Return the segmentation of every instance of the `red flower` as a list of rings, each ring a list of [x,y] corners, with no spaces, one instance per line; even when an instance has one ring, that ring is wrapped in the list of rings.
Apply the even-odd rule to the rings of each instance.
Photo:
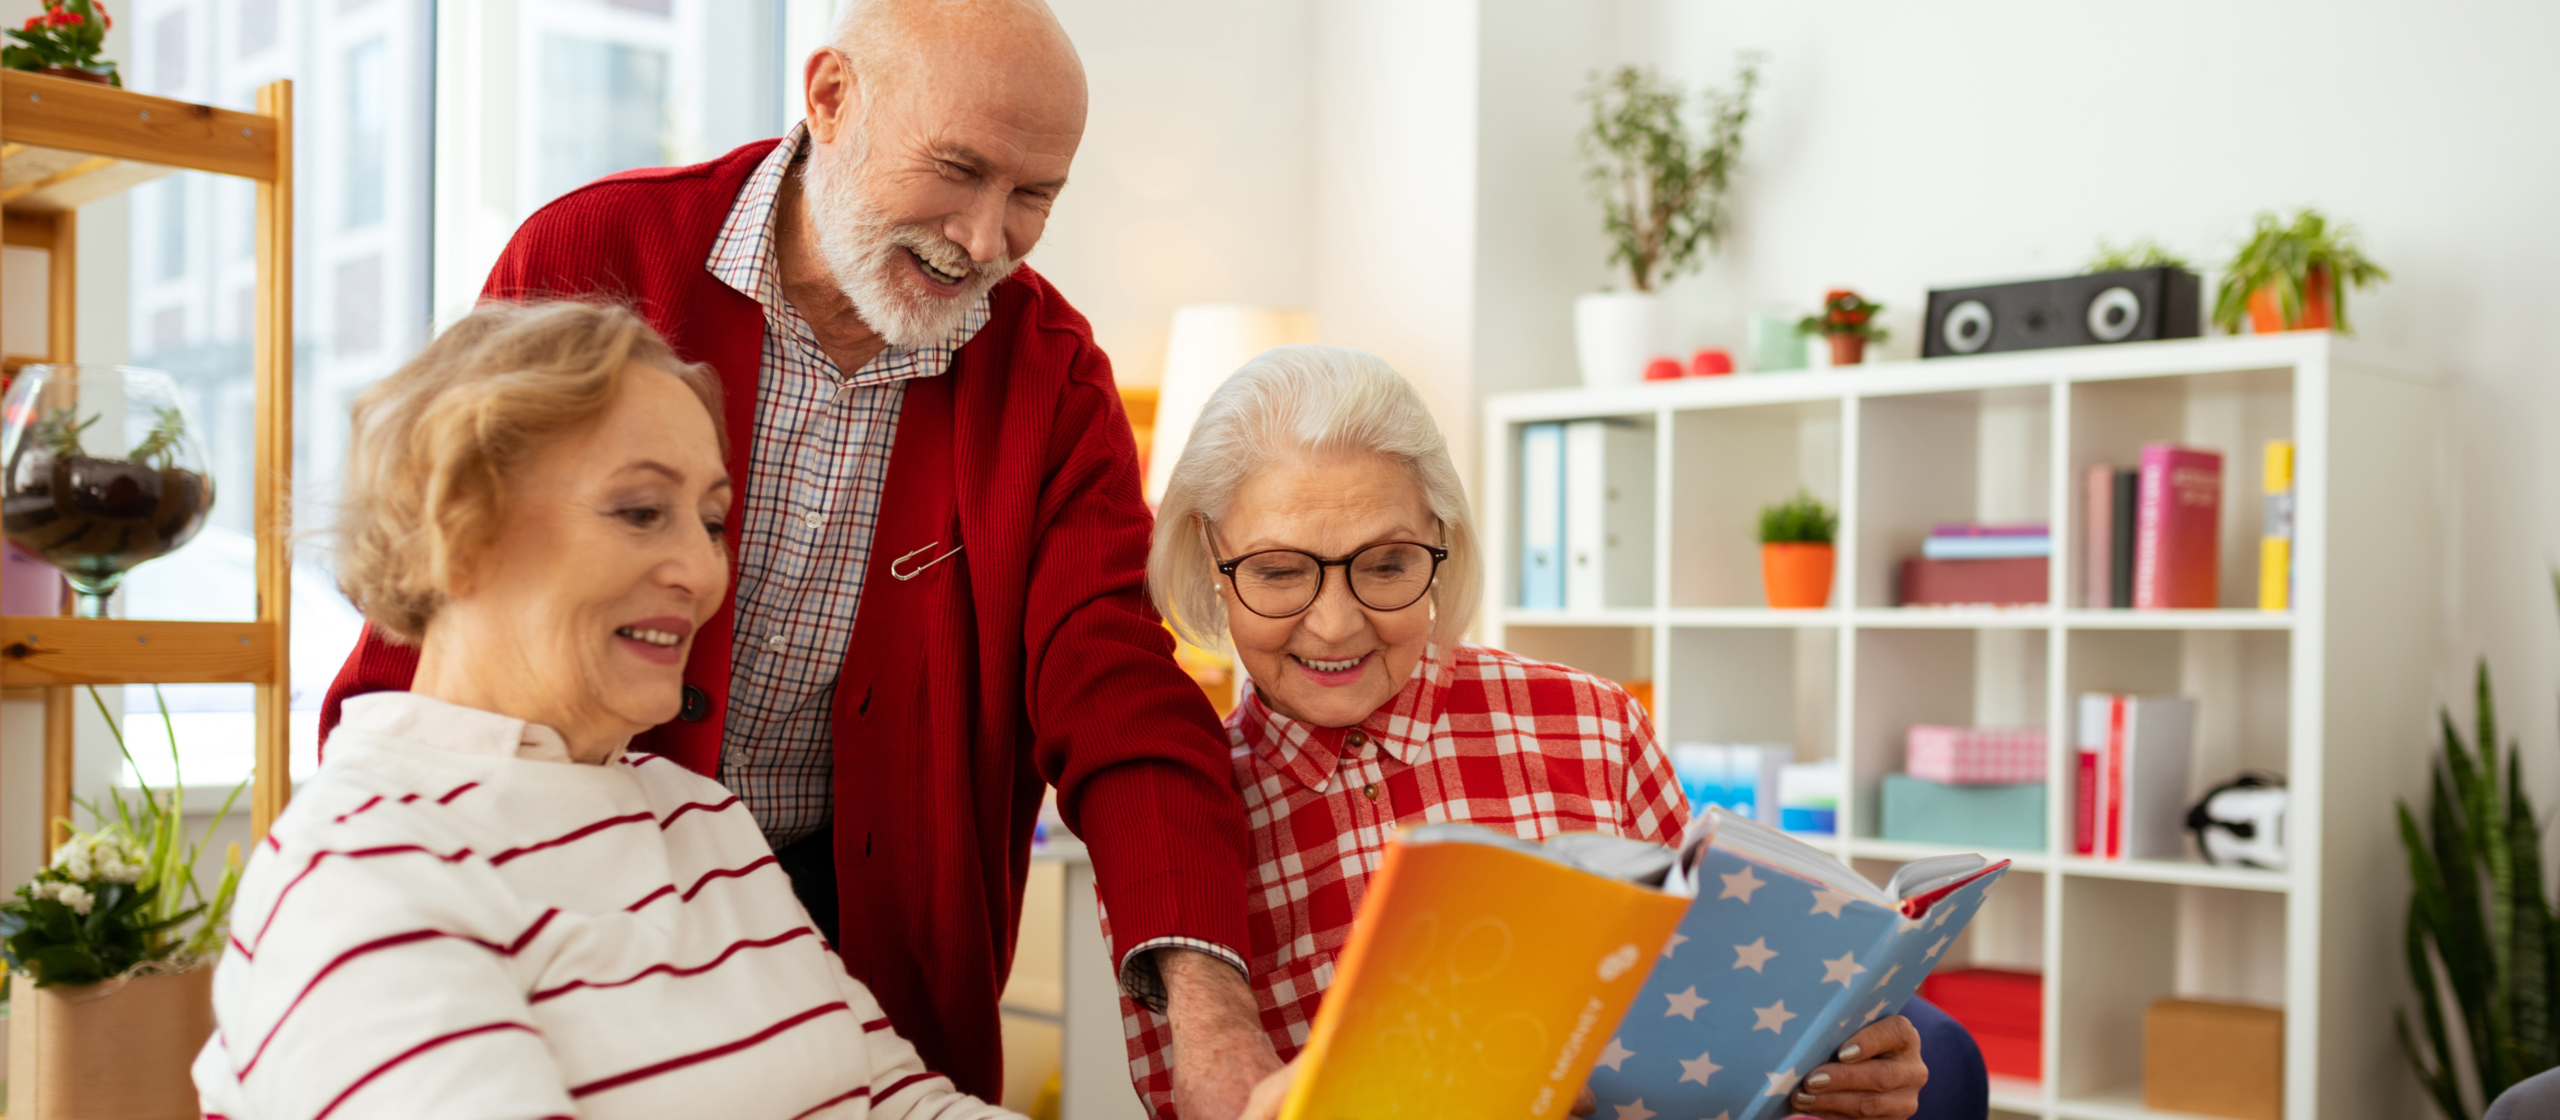
[[[83,24],[85,20],[79,13],[66,11],[53,13],[50,22],[56,26],[75,26]]]
[[[43,15],[30,15],[22,26],[22,30],[31,31],[37,30],[43,23],[44,19]]]

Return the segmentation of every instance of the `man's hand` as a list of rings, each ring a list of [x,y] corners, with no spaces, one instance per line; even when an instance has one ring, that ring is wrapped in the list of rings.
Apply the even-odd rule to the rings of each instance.
[[[1847,1120],[1878,1118],[1901,1120],[1915,1114],[1919,1103],[1918,1094],[1928,1077],[1917,1032],[1906,1017],[1892,1016],[1858,1031],[1838,1053],[1838,1061],[1820,1066],[1803,1080],[1790,1103],[1797,1111],[1811,1116]]]
[[[1244,977],[1231,964],[1208,954],[1183,948],[1162,948],[1153,953],[1165,989],[1172,1036],[1171,1073],[1175,1111],[1186,1120],[1237,1120],[1255,1097],[1257,1086],[1283,1067],[1262,1028],[1255,998]],[[1278,1092],[1267,1093],[1276,1109]],[[1284,1090],[1286,1079],[1275,1079]]]

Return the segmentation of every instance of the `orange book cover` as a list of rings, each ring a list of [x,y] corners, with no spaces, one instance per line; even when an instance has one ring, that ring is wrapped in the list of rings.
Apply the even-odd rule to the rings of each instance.
[[[1690,899],[1591,873],[1541,856],[1477,842],[1423,841],[1401,835],[1389,844],[1377,882],[1364,899],[1338,975],[1321,1006],[1281,1115],[1284,1120],[1342,1120],[1440,1116],[1557,1118],[1565,1116],[1609,1037],[1689,906]]]

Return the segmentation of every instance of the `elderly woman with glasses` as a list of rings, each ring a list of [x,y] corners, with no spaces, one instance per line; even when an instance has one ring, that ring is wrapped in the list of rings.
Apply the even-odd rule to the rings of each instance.
[[[1413,388],[1374,355],[1341,348],[1291,345],[1266,352],[1238,371],[1208,400],[1165,490],[1149,561],[1149,589],[1159,609],[1186,638],[1207,647],[1230,641],[1252,685],[1227,720],[1235,777],[1251,826],[1250,965],[1268,1040],[1283,1059],[1302,1048],[1387,839],[1400,825],[1462,821],[1539,841],[1566,831],[1600,831],[1672,845],[1683,830],[1688,810],[1646,714],[1622,688],[1604,678],[1462,641],[1484,577],[1465,495],[1442,436]],[[1925,1074],[1910,1023],[1893,1016],[1855,1037],[1856,1061],[1822,1066],[1792,1105],[1816,1116],[1910,1116]],[[1169,1119],[1172,1051],[1162,1015],[1124,1003],[1133,1079],[1157,1117]]]

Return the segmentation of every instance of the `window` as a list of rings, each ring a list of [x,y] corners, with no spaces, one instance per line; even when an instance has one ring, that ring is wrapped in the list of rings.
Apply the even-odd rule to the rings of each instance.
[[[347,52],[344,73],[346,99],[342,226],[350,230],[378,224],[383,219],[385,159],[389,128],[389,111],[383,41],[378,38],[364,41]]]
[[[669,132],[668,53],[663,49],[557,32],[544,34],[540,55],[542,106],[539,130],[540,173],[535,195],[547,200],[614,171],[673,163]]]

